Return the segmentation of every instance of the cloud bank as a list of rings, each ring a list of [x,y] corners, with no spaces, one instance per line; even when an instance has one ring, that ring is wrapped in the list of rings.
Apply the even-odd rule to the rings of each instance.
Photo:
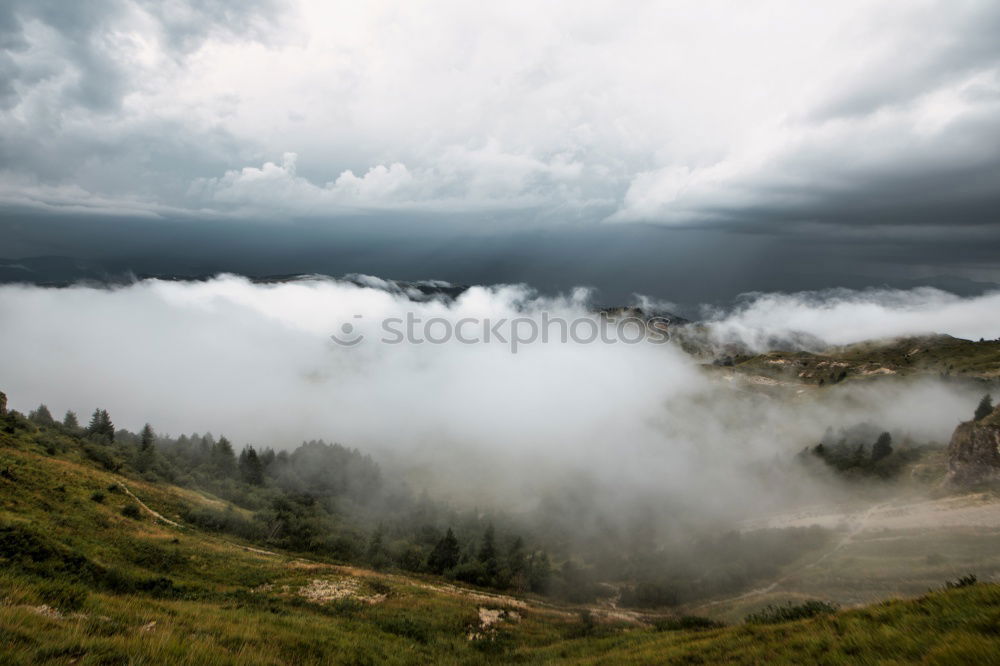
[[[966,419],[978,396],[958,388],[929,383],[832,388],[813,401],[777,401],[712,379],[673,345],[529,344],[513,355],[506,344],[382,344],[376,342],[380,319],[409,313],[455,321],[466,317],[537,317],[543,311],[568,317],[591,317],[586,292],[544,299],[521,286],[474,287],[454,301],[414,301],[370,278],[367,285],[323,279],[256,285],[243,278],[223,276],[202,283],[147,280],[114,290],[80,286],[62,289],[9,285],[0,287],[0,383],[13,407],[27,411],[43,401],[57,414],[72,408],[84,416],[98,406],[110,409],[118,426],[139,429],[145,421],[161,431],[226,434],[238,443],[284,447],[318,436],[378,453],[385,460],[406,470],[418,488],[481,503],[499,502],[510,508],[530,507],[556,479],[584,475],[611,498],[643,495],[685,502],[708,487],[721,489],[698,502],[705,510],[736,518],[756,508],[800,500],[810,490],[791,478],[783,484],[765,483],[748,471],[762,462],[784,459],[820,438],[825,428],[871,422],[919,441],[944,441],[959,420]],[[793,314],[794,302],[777,298],[790,320],[818,328],[823,325],[856,326],[854,336],[971,321],[971,309],[983,313],[994,301],[945,302],[934,320],[927,304],[936,294],[899,295],[888,328],[876,329],[875,321],[814,314],[830,311],[812,303]],[[363,343],[347,349],[328,337],[348,322],[370,336]],[[925,304],[921,318],[910,321],[907,297]],[[757,322],[745,308],[737,316]]]
[[[740,342],[757,351],[768,351],[767,341],[807,334],[819,342],[834,345],[844,345],[868,340],[932,334],[945,334],[968,339],[1000,339],[1000,292],[988,293],[978,297],[964,298],[933,288],[920,288],[911,290],[872,289],[863,291],[839,290],[792,294],[750,294],[732,311],[706,310],[712,337],[717,343]]]

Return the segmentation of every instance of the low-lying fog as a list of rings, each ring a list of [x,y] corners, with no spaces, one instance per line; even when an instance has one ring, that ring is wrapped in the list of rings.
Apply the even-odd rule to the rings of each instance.
[[[474,287],[453,301],[413,302],[400,292],[327,279],[260,285],[232,275],[203,282],[144,281],[116,289],[82,286],[60,289],[13,285],[0,287],[0,384],[14,407],[26,412],[44,401],[58,418],[70,408],[85,421],[94,407],[108,408],[117,426],[137,431],[146,421],[165,433],[209,432],[226,435],[236,443],[287,448],[305,439],[322,438],[373,452],[381,462],[404,469],[413,486],[440,496],[498,503],[514,509],[532,505],[553,483],[585,477],[613,502],[641,495],[691,501],[716,514],[737,517],[767,504],[806,501],[817,491],[791,478],[784,483],[763,482],[748,469],[818,441],[825,429],[867,421],[898,436],[945,442],[956,424],[969,417],[978,397],[974,391],[931,381],[828,388],[818,397],[779,400],[741,390],[703,373],[695,361],[670,344],[524,343],[513,354],[509,343],[384,344],[380,324],[386,317],[441,317],[453,325],[463,318],[593,317],[584,290],[560,299],[542,299],[520,286]],[[730,313],[708,312],[720,339],[741,338],[753,347],[769,335],[798,330],[834,343],[933,331],[975,338],[1000,335],[1000,293],[966,300],[925,288],[908,292],[833,292],[825,294],[751,296]],[[355,346],[339,346],[330,335],[352,340],[361,332],[366,338]]]

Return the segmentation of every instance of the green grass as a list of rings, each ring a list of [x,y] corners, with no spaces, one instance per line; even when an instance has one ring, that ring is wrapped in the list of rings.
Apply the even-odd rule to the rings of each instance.
[[[698,632],[673,632],[653,634],[643,631],[628,632],[609,638],[559,644],[534,652],[534,656],[580,664],[599,663],[633,663],[830,664],[884,663],[977,664],[994,663],[1000,647],[1000,587],[993,585],[977,585],[956,590],[932,593],[914,601],[890,601],[868,608],[780,624],[758,625],[749,624]]]
[[[738,372],[769,377],[785,381],[830,385],[845,381],[876,379],[887,376],[947,376],[986,381],[1000,380],[1000,341],[971,341],[941,335],[862,343],[829,349],[820,354],[775,351],[741,360],[735,367]]]
[[[89,458],[56,429],[42,430],[29,426],[13,433],[0,433],[0,569],[0,664],[295,664],[666,663],[915,663],[984,663],[1000,652],[1000,586],[982,583],[930,593],[920,598],[777,624],[718,627],[704,618],[678,618],[647,626],[610,622],[598,614],[493,596],[427,576],[405,576],[369,571],[284,553],[255,552],[247,545],[185,525],[181,516],[197,506],[225,506],[218,499],[189,490],[122,477]],[[342,598],[319,603],[303,597],[303,590],[316,580],[350,591]],[[504,619],[493,629],[482,632],[479,609],[507,609]],[[149,507],[180,526],[159,521],[130,497],[122,483]],[[863,543],[853,557],[864,557]]]

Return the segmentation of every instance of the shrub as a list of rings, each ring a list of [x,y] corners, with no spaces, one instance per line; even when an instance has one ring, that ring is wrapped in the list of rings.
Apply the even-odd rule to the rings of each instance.
[[[90,499],[95,502],[99,503],[103,503],[105,499],[105,494],[100,491],[96,491],[90,495]]]
[[[725,624],[703,616],[693,616],[689,615],[675,618],[666,618],[656,620],[653,625],[657,631],[704,630],[722,628]]]
[[[85,443],[82,448],[86,456],[92,460],[98,463],[107,470],[115,472],[119,471],[122,466],[122,462],[116,458],[109,450],[103,446],[90,443]]]
[[[964,576],[963,576],[954,581],[946,581],[946,589],[955,589],[967,587],[975,585],[978,580],[976,574],[969,574]]]
[[[264,526],[259,522],[247,518],[228,507],[223,510],[207,507],[188,507],[183,510],[182,516],[184,520],[196,526],[209,531],[226,533],[250,540],[263,540],[267,535]]]
[[[104,588],[116,594],[124,594],[145,593],[155,597],[166,598],[177,598],[182,591],[175,585],[171,579],[164,577],[139,578],[116,568],[109,568],[103,571],[100,581]]]
[[[185,564],[188,558],[175,548],[162,547],[154,543],[144,542],[133,542],[129,556],[131,562],[141,567],[163,573],[169,572]]]
[[[839,608],[837,604],[816,600],[811,600],[795,605],[790,602],[786,605],[769,605],[759,611],[747,615],[745,621],[751,624],[774,624],[814,617],[821,614],[835,613]]]
[[[141,511],[137,505],[131,503],[124,506],[121,510],[121,515],[134,520],[140,520],[142,516]]]

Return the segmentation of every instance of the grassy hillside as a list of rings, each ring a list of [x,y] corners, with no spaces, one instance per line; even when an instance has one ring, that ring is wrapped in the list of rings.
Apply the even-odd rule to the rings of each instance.
[[[611,663],[716,662],[855,663],[860,659],[888,662],[981,663],[1000,651],[1000,586],[981,584],[933,593],[914,601],[895,601],[870,608],[776,624],[746,624],[717,628],[690,628],[698,622],[645,621],[638,615],[550,605],[536,599],[521,599],[452,584],[431,576],[402,576],[359,569],[289,553],[268,551],[185,525],[181,517],[192,507],[224,505],[219,499],[187,489],[125,477],[101,468],[85,457],[70,438],[57,431],[0,431],[0,663],[124,664],[129,663],[254,664],[316,663]]]
[[[944,376],[990,382],[1000,380],[1000,341],[971,341],[943,335],[936,335],[867,342],[829,349],[821,353],[775,351],[751,357],[736,358],[733,367],[736,372],[787,381],[828,385],[847,380],[853,381],[890,376],[917,376],[921,375]]]

